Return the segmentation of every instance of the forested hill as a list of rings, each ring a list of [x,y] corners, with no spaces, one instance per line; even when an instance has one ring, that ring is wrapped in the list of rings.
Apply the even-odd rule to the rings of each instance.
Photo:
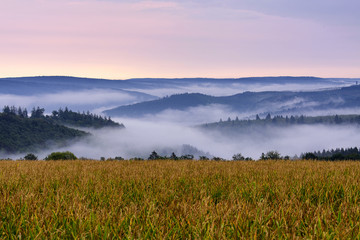
[[[117,127],[124,128],[124,125],[113,121],[110,117],[104,117],[88,112],[86,113],[74,112],[70,110],[66,107],[65,109],[60,108],[59,110],[52,112],[52,115],[46,116],[44,115],[45,109],[38,107],[32,109],[31,113],[28,113],[27,109],[22,109],[21,107],[17,108],[14,106],[9,107],[8,105],[3,108],[3,113],[11,115],[15,115],[19,116],[23,118],[33,118],[45,119],[49,121],[53,121],[55,123],[63,125],[75,127],[92,128]]]
[[[112,127],[117,127],[124,128],[124,125],[116,122],[112,121],[110,117],[104,117],[93,114],[89,112],[85,113],[74,112],[66,108],[63,110],[64,109],[60,109],[57,111],[53,111],[51,116],[47,117],[53,120],[57,123],[62,124],[78,127],[89,127],[93,128]]]
[[[307,125],[316,124],[330,124],[334,125],[349,124],[355,124],[360,125],[360,115],[343,115],[321,116],[282,116],[280,115],[272,117],[269,113],[265,118],[261,119],[257,114],[256,119],[252,120],[240,120],[237,118],[234,119],[228,118],[224,120],[220,120],[219,122],[203,124],[201,127],[207,129],[214,129],[229,130],[244,129],[269,126],[274,127],[282,127],[298,125],[307,124]]]
[[[66,127],[55,123],[44,118],[27,118],[18,115],[5,113],[0,113],[0,152],[13,153],[17,153],[29,151],[33,151],[41,147],[42,149],[54,145],[65,145],[67,141],[88,135],[88,133],[78,130]]]
[[[286,91],[245,92],[230,96],[226,96],[216,97],[197,93],[185,94],[179,94],[155,100],[122,106],[104,111],[105,115],[114,116],[141,117],[150,114],[157,114],[166,110],[185,110],[196,107],[214,105],[221,105],[235,112],[253,112],[255,111],[262,112],[266,109],[274,113],[304,112],[308,111],[333,109],[356,108],[360,107],[360,85],[352,85],[354,86],[318,91],[300,91],[300,92]]]
[[[69,127],[96,128],[111,127],[124,128],[124,125],[115,122],[108,118],[89,113],[79,113],[71,111],[66,108],[63,110],[53,111],[51,116],[44,116],[44,108],[33,108],[30,113],[25,109],[13,107],[5,106],[2,113],[0,113],[0,152],[13,153],[17,153],[29,151],[34,151],[40,148],[44,149],[44,148],[55,145],[66,145],[69,140],[73,140],[77,138],[89,135],[87,132],[82,131]]]

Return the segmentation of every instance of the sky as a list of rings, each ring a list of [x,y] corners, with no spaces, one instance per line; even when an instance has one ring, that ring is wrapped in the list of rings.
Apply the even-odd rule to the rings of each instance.
[[[166,0],[159,1],[133,0],[0,0],[0,77],[59,75],[116,79],[122,79],[148,77],[200,77],[231,78],[257,76],[281,76],[360,77],[360,19],[358,15],[360,8],[360,0],[314,0],[310,1],[296,0]]]

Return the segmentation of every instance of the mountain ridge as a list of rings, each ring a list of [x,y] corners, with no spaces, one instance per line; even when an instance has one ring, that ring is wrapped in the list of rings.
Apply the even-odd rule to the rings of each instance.
[[[106,115],[112,116],[141,117],[147,114],[156,114],[167,109],[176,110],[185,110],[191,107],[205,106],[215,104],[225,105],[229,107],[234,111],[247,111],[259,109],[269,109],[269,113],[293,108],[304,109],[327,109],[331,107],[337,108],[352,107],[360,107],[360,85],[353,85],[353,86],[321,91],[284,91],[246,92],[228,96],[216,97],[198,93],[192,93],[178,94],[155,100],[122,106],[104,111]],[[276,105],[272,110],[268,105]]]

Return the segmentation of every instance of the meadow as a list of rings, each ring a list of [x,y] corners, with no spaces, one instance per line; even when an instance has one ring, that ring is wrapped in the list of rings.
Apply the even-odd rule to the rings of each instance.
[[[333,162],[307,161],[219,161],[172,161],[168,160],[150,161],[78,161],[0,161],[0,239],[7,239],[147,239],[307,239],[360,239],[360,162],[351,161]]]

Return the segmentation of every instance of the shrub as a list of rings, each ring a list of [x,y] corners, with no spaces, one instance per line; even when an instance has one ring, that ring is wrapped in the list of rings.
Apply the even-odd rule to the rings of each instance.
[[[38,160],[38,157],[32,153],[27,154],[24,158],[24,160]]]
[[[75,160],[78,158],[71,152],[68,151],[64,152],[54,152],[49,155],[44,159],[46,160]]]
[[[245,157],[240,153],[233,155],[233,157],[232,157],[234,161],[238,161],[245,160]]]

